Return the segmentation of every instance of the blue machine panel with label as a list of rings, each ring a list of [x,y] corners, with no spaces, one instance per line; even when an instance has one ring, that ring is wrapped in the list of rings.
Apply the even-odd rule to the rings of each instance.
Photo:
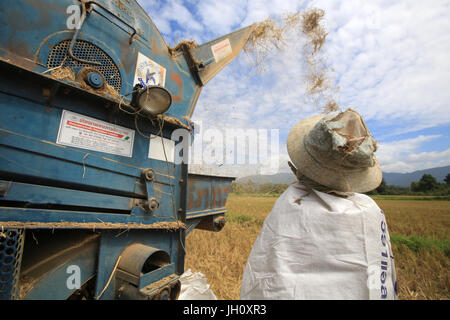
[[[174,130],[186,130],[186,137],[192,138],[192,124],[190,119],[202,87],[240,52],[253,27],[248,27],[200,46],[194,46],[183,43],[170,49],[151,20],[136,1],[15,0],[0,8],[0,267],[0,299],[176,299],[180,290],[179,277],[184,271],[185,237],[195,227],[218,232],[224,225],[225,203],[232,178],[188,174],[188,164],[176,160],[179,141],[171,140]]]

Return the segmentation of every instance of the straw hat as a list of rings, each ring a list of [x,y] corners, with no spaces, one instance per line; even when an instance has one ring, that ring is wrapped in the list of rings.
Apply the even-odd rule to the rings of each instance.
[[[378,187],[382,180],[382,172],[374,153],[376,149],[376,143],[360,115],[351,108],[338,114],[332,114],[324,116],[314,116],[301,121],[290,131],[287,141],[288,154],[299,172],[310,179],[333,190],[347,192],[368,192]]]

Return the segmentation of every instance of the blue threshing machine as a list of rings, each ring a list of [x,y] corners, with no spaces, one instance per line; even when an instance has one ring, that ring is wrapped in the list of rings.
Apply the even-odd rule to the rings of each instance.
[[[194,227],[218,232],[224,225],[225,203],[232,178],[188,173],[188,163],[176,161],[186,149],[179,148],[192,134],[191,117],[202,87],[240,52],[249,36],[252,27],[245,28],[200,46],[184,41],[174,48],[169,48],[151,20],[135,0],[7,0],[0,9],[0,299],[177,299],[180,289],[179,277],[184,271],[185,237]],[[171,138],[174,131],[181,129],[188,133],[177,141]]]

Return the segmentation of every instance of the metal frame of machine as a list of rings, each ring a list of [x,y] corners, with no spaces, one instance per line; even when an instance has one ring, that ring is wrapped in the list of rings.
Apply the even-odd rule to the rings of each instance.
[[[149,157],[151,149],[163,147],[176,129],[192,130],[190,119],[202,87],[240,52],[252,28],[246,28],[201,46],[193,47],[183,44],[173,49],[168,48],[156,27],[136,1],[16,0],[0,8],[0,183],[0,299],[176,299],[180,288],[179,277],[184,271],[185,237],[195,227],[218,232],[224,225],[225,203],[232,178],[189,174],[187,163],[175,163],[165,149],[162,157]],[[155,117],[139,113],[131,103],[140,56],[160,69],[159,85],[170,92],[172,104],[167,112]],[[65,114],[85,117],[84,127],[78,122],[81,136],[84,129],[105,135],[107,131],[123,128],[134,133],[128,155],[93,143],[95,136],[83,147],[64,144],[57,139],[66,123]],[[67,30],[68,9],[71,5],[80,9],[80,29]],[[71,282],[77,271],[79,277],[77,286]],[[174,148],[183,141],[173,141]]]

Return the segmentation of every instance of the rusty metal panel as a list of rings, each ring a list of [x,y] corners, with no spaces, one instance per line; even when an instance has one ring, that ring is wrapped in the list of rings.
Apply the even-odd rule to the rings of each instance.
[[[196,218],[211,215],[223,214],[225,211],[225,205],[231,183],[235,178],[193,174],[188,174],[187,201],[187,219]]]
[[[198,175],[188,175],[187,164],[179,164],[150,157],[148,152],[155,142],[149,139],[151,134],[170,139],[174,130],[180,127],[191,128],[189,120],[203,85],[236,56],[243,46],[250,32],[249,27],[187,52],[175,52],[169,48],[151,20],[135,0],[38,0],[10,0],[0,8],[0,108],[2,116],[0,123],[0,226],[4,228],[25,228],[26,232],[46,234],[49,246],[72,233],[77,234],[82,230],[100,234],[99,246],[80,255],[71,254],[66,263],[79,263],[90,280],[95,273],[95,294],[103,293],[102,300],[115,298],[113,287],[105,288],[123,249],[136,242],[163,250],[168,253],[178,275],[184,270],[186,224],[203,219],[215,228],[223,223],[219,218],[225,211],[225,203],[233,178]],[[164,69],[165,81],[160,84],[172,94],[172,105],[164,115],[164,124],[123,112],[120,107],[130,103],[137,69],[140,65],[138,58],[142,55]],[[100,148],[86,148],[87,144],[58,144],[58,138],[62,127],[68,120],[63,117],[66,111],[93,119],[97,123],[122,127],[128,132],[133,129],[137,133],[123,136],[133,142],[130,154],[112,153]],[[30,298],[65,298],[76,289],[54,288],[54,280],[65,277],[65,270],[47,265],[47,280],[28,293]],[[79,29],[68,27],[69,8],[78,8],[81,12]],[[94,73],[112,88],[86,79],[90,73]],[[30,261],[30,254],[36,251],[32,248],[24,253],[24,259]],[[79,139],[84,133],[78,130],[70,138]],[[151,168],[155,173],[154,182],[146,173]],[[185,57],[190,57],[194,65],[188,65]],[[44,256],[38,256],[35,261],[48,259]],[[0,261],[0,267],[11,261]],[[158,202],[158,206],[151,206],[153,200]],[[61,238],[55,238],[54,228]],[[220,43],[215,52],[210,50]]]
[[[165,69],[165,82],[163,86],[172,94],[173,102],[166,114],[168,121],[172,118],[177,120],[173,122],[189,126],[188,120],[191,116],[199,95],[201,86],[205,84],[239,54],[252,30],[251,26],[240,30],[192,49],[188,56],[193,55],[195,73],[189,66],[185,55],[168,47],[157,28],[137,2],[129,0],[99,0],[95,1],[53,0],[32,1],[28,0],[16,0],[0,9],[0,22],[2,30],[0,34],[0,60],[56,80],[65,82],[88,91],[118,102],[121,94],[124,105],[131,102],[131,96],[124,96],[133,90],[139,53]],[[117,67],[118,71],[113,72],[118,81],[112,81],[115,91],[93,88],[79,79],[80,68],[98,69],[105,79],[110,80],[110,72],[105,72],[102,61],[110,61],[111,70]],[[86,15],[78,32],[68,26],[74,17],[67,8],[74,7],[86,8]],[[228,55],[219,61],[215,60],[211,47],[226,39],[230,42],[231,50]],[[57,75],[51,70],[58,67],[55,61],[63,62],[61,67],[70,69],[74,74]],[[54,59],[55,52],[60,55],[60,59]],[[202,80],[199,85],[196,80],[199,76]],[[84,54],[82,47],[89,51]],[[73,51],[69,50],[73,41]]]

